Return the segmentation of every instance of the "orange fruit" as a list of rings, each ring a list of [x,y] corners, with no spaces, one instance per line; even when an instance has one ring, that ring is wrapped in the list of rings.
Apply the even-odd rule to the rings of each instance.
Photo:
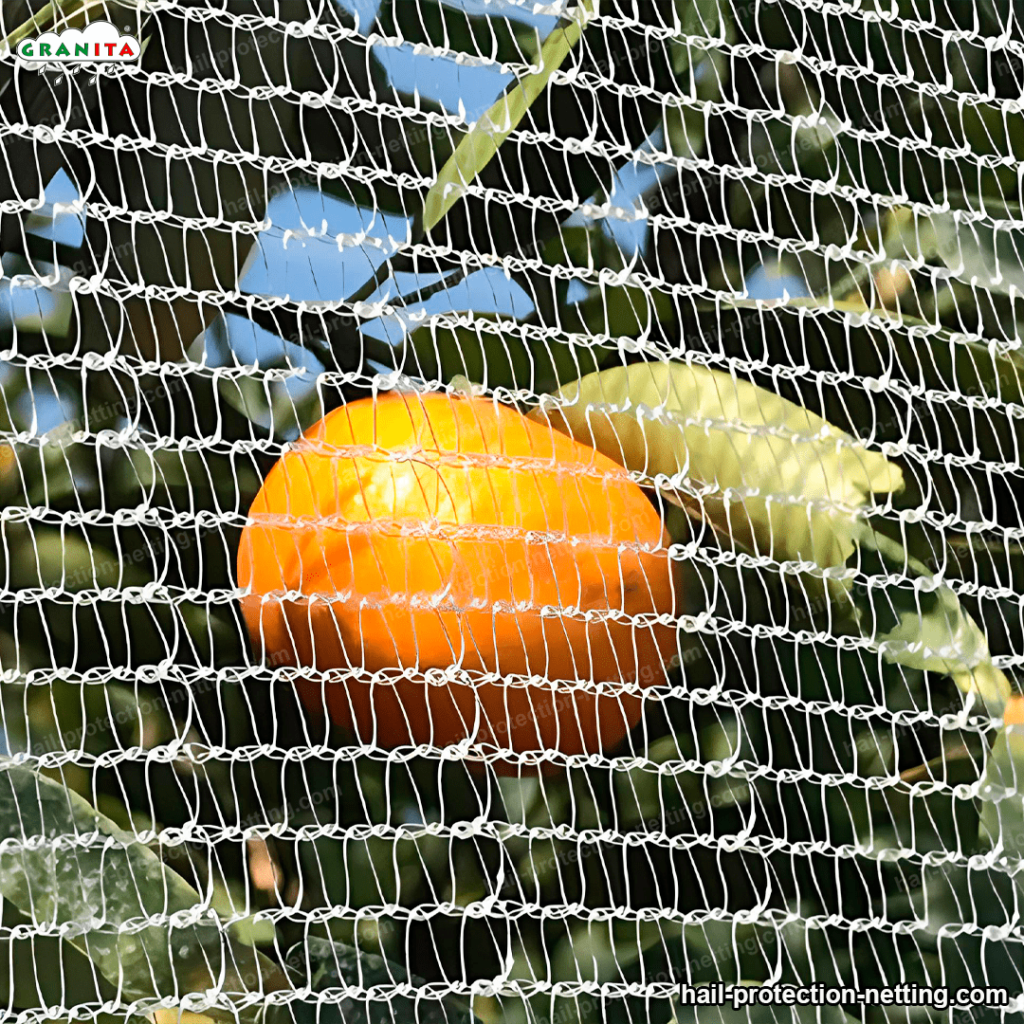
[[[1012,694],[1006,704],[1003,714],[1004,726],[1019,726],[1024,725],[1024,695],[1018,694]]]
[[[389,394],[342,405],[309,430],[270,472],[254,502],[238,550],[238,576],[246,625],[258,654],[274,665],[301,666],[311,671],[298,685],[304,705],[355,731],[360,743],[392,748],[416,743],[442,747],[468,740],[477,748],[466,756],[491,760],[500,771],[516,770],[524,753],[535,764],[541,751],[594,754],[616,745],[641,717],[640,687],[661,683],[677,648],[671,566],[662,518],[625,470],[593,449],[489,399],[433,394]]]

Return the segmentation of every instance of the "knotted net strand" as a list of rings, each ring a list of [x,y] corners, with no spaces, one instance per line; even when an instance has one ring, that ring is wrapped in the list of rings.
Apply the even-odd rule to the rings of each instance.
[[[854,1007],[849,992],[895,985],[1005,987],[1007,1006],[957,1009],[958,1020],[1015,1019],[1024,1007],[1018,872],[1024,823],[1013,730],[944,675],[882,658],[876,636],[935,598],[935,578],[859,549],[838,572],[856,593],[865,629],[851,629],[812,560],[737,540],[652,487],[684,585],[673,613],[680,646],[666,681],[563,679],[453,665],[404,673],[428,686],[529,686],[643,697],[643,720],[619,746],[582,755],[445,744],[382,746],[302,709],[295,683],[393,685],[403,673],[358,665],[311,670],[257,650],[245,632],[234,560],[254,497],[271,467],[324,412],[360,397],[400,391],[411,406],[462,374],[488,398],[532,409],[545,393],[599,367],[676,362],[728,373],[809,408],[901,466],[906,488],[851,507],[795,489],[768,502],[870,521],[926,562],[985,629],[995,665],[1011,679],[1021,663],[1020,328],[1024,31],[1017,7],[1003,0],[601,2],[524,117],[437,225],[424,230],[423,205],[450,155],[502,86],[544,71],[542,42],[582,16],[576,7],[395,0],[350,11],[329,2],[99,4],[90,12],[145,42],[142,61],[42,72],[4,56],[0,113],[3,253],[0,646],[5,784],[0,786],[0,1014],[13,1023],[195,1012],[220,1019],[517,1021],[944,1020],[938,1009]],[[846,986],[843,1008],[689,1009],[674,1002],[681,981]],[[757,488],[734,491],[680,469],[668,489],[692,508],[723,502],[738,530]],[[728,447],[779,428],[680,413]],[[478,527],[440,523],[401,527],[458,546]],[[42,5],[6,4],[0,14],[7,37]],[[358,533],[366,525],[319,519],[320,530]],[[552,607],[556,623],[593,615],[578,607]],[[486,767],[510,758],[523,772],[499,778]],[[536,544],[572,543],[558,522]]]

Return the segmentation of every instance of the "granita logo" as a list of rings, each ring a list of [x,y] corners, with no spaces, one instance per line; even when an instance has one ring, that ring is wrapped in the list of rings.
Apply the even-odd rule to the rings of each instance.
[[[17,47],[17,56],[25,63],[39,67],[56,64],[71,72],[69,65],[81,65],[99,62],[125,62],[139,60],[142,46],[136,37],[120,33],[114,25],[107,21],[93,21],[83,29],[66,29],[60,32],[47,32],[35,38],[23,40]]]

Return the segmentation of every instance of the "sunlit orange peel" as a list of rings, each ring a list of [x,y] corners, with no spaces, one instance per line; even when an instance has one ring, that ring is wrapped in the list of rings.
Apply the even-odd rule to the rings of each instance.
[[[416,743],[443,747],[469,740],[503,772],[517,770],[519,759],[505,754],[591,754],[613,749],[641,716],[640,688],[661,683],[676,651],[672,573],[661,516],[623,468],[591,448],[490,399],[465,395],[393,393],[350,403],[329,414],[272,468],[251,509],[237,559],[243,611],[257,653],[272,664],[308,667],[310,676],[297,684],[304,703],[355,731],[360,742],[390,748]],[[343,669],[322,685],[318,672]]]

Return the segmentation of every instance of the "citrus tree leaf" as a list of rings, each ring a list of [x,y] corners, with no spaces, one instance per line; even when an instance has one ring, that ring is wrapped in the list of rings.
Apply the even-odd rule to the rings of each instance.
[[[233,408],[257,425],[264,426],[273,421],[269,381],[262,377],[251,375],[243,375],[233,378],[221,378],[218,382],[218,390],[222,398]]]
[[[211,452],[167,449],[137,448],[127,450],[115,478],[115,484],[126,501],[140,491],[154,498],[159,494],[162,500],[173,497],[171,504],[176,507],[237,507],[254,498],[260,487],[260,479],[251,461],[234,455]]]
[[[285,987],[288,981],[271,961],[227,936],[214,910],[201,908],[199,894],[148,848],[64,786],[4,757],[0,762],[0,892],[39,928],[61,927],[68,941],[88,956],[125,1001],[183,996],[212,989],[233,995],[232,1006],[208,1007],[203,1011],[218,1020],[256,1020],[259,1001],[245,1008],[237,996]]]
[[[694,159],[701,157],[706,147],[706,120],[700,111],[688,108],[673,108],[666,112],[665,129],[668,150],[673,156]]]
[[[547,243],[542,252],[544,262],[551,266],[565,266],[583,268],[592,271],[596,269],[607,268],[614,271],[621,271],[624,266],[621,251],[612,238],[607,235],[600,221],[592,221],[586,224],[560,225],[557,232]]]
[[[839,164],[837,145],[843,134],[843,120],[794,63],[781,63],[778,68],[777,100],[789,118],[752,122],[746,141],[744,158],[751,166],[770,174],[798,172],[804,178],[829,179],[837,172]],[[762,181],[736,183],[732,190],[731,211],[734,218],[746,219],[767,197],[767,184]]]
[[[879,324],[877,328],[865,319],[862,323],[863,328],[870,331],[874,344],[890,343],[930,387],[939,386],[970,395],[981,394],[1017,402],[1024,401],[1024,360],[1017,351],[1003,351],[969,338],[961,332],[943,328],[938,330],[933,323],[902,312],[896,313],[881,309],[868,310],[863,301],[835,299],[829,296],[799,297],[769,303],[772,309],[799,309],[827,307],[841,313],[869,316]],[[734,308],[756,310],[769,305],[759,300],[728,298],[727,303]]]
[[[887,660],[907,667],[949,675],[964,694],[980,696],[990,714],[1000,715],[1011,691],[1009,680],[993,663],[984,631],[963,608],[955,592],[946,584],[932,584],[927,587],[889,590],[886,603],[896,614],[899,622],[890,630],[870,629],[883,655]],[[889,573],[916,574],[919,578],[932,580],[935,576],[925,565],[911,555],[899,541],[889,536],[877,525],[859,532],[858,541],[862,547],[876,551],[883,559],[883,568]]]
[[[169,724],[161,711],[148,702],[146,713],[140,709],[138,697],[132,688],[116,683],[106,682],[102,686],[75,684],[54,678],[47,684],[29,685],[8,696],[7,688],[14,690],[16,683],[7,683],[5,689],[4,727],[10,749],[29,750],[33,752],[88,750],[99,754],[115,745],[119,736],[131,746],[138,744],[150,748],[165,738],[169,730]]]
[[[929,214],[938,255],[954,275],[998,294],[1009,295],[1013,289],[1024,295],[1024,231],[1013,224],[1002,223],[1010,221],[1020,224],[1022,212],[1019,204],[1000,199],[997,204],[992,200],[981,200],[976,197],[972,200],[963,199],[963,204],[977,209],[992,206],[987,212],[993,224],[964,219],[964,209],[955,209]]]
[[[272,920],[256,920],[256,915],[251,912],[244,883],[237,879],[231,878],[226,883],[218,881],[214,885],[211,905],[225,922],[230,921],[229,928],[235,938],[245,946],[265,945],[273,941],[275,934],[275,927]]]
[[[492,390],[500,387],[544,391],[597,369],[609,352],[589,345],[560,342],[552,339],[528,341],[515,332],[499,333],[495,330],[502,318],[491,314],[474,314],[472,326],[454,326],[432,323],[416,329],[409,337],[405,372],[444,383],[452,382],[458,375]]]
[[[613,339],[646,335],[656,323],[666,324],[675,320],[676,309],[672,296],[666,292],[630,284],[612,284],[604,281],[587,286],[580,277],[568,278],[560,274],[555,279],[558,309],[556,322],[562,331],[609,336]],[[542,256],[548,266],[586,270],[591,275],[609,270],[619,272],[625,268],[623,252],[605,229],[605,221],[597,219],[584,224],[562,224],[543,249]],[[586,287],[583,298],[568,300],[570,285]],[[548,318],[539,306],[531,320],[549,324]],[[605,361],[605,356],[595,353],[597,367]]]
[[[89,468],[86,461],[89,446],[68,440],[67,435],[75,428],[67,423],[48,433],[46,445],[37,446],[18,445],[18,458],[22,466],[28,489],[28,503],[35,506],[48,506],[78,495],[83,489],[82,484],[88,473]]]
[[[693,65],[699,64],[708,50],[694,46],[690,40],[696,38],[733,37],[730,6],[722,0],[675,0],[675,8],[681,30],[680,35],[672,39],[669,45],[673,70],[677,76],[682,76]]]
[[[529,414],[592,446],[633,472],[642,484],[655,487],[707,523],[738,550],[782,561],[809,561],[823,569],[843,567],[858,545],[877,550],[892,570],[930,578],[933,574],[895,541],[867,524],[862,516],[870,494],[889,494],[902,488],[902,470],[883,456],[808,410],[751,383],[703,366],[669,362],[632,364],[595,373],[548,396]],[[854,603],[858,625],[890,662],[950,675],[964,694],[980,694],[990,712],[998,715],[1010,691],[1006,676],[993,665],[984,633],[963,609],[953,590],[944,584],[910,589],[906,607],[897,607],[893,622],[878,623],[869,592]],[[832,580],[832,596],[850,597],[849,585]]]
[[[984,782],[980,792],[981,800],[980,825],[994,843],[998,843],[1004,853],[1019,858],[1024,852],[1024,756],[1024,697],[1018,694],[1010,698],[1004,710],[1004,724],[997,736],[988,757]]]
[[[224,401],[258,427],[271,431],[273,436],[295,436],[316,422],[322,414],[320,396],[314,388],[296,395],[290,392],[285,382],[252,375],[241,375],[233,378],[222,377],[218,382],[218,391]]]
[[[57,937],[36,935],[22,938],[7,938],[0,940],[0,963],[11,970],[0,970],[0,1002],[10,1007],[56,1006],[65,1001],[70,1005],[103,1002],[114,997],[116,991],[96,970],[92,962],[67,941]]]
[[[902,471],[884,457],[810,411],[742,379],[696,364],[661,362],[615,367],[590,375],[546,397],[531,415],[596,448],[639,476],[642,482],[679,493],[686,504],[699,506],[701,515],[743,547],[779,561],[807,559],[823,567],[842,566],[853,551],[857,516],[871,492],[889,493],[902,487]]]
[[[719,47],[694,45],[693,38],[733,42],[736,35],[730,6],[720,0],[676,0],[676,13],[680,20],[681,36],[672,39],[669,44],[674,74],[680,79],[685,106],[667,108],[664,121],[665,138],[668,150],[674,156],[696,159],[702,156],[707,146],[707,112],[695,106],[690,106],[684,94],[689,93],[698,101],[716,101],[720,99],[723,86],[731,74],[729,57]]]
[[[647,334],[655,323],[667,324],[675,320],[676,310],[671,297],[667,293],[638,286],[618,285],[593,290],[592,294],[575,306],[576,310],[587,330],[595,334],[609,334],[612,338],[635,337]]]
[[[545,40],[540,53],[540,70],[513,84],[469,130],[442,169],[424,202],[423,227],[429,232],[457,201],[463,188],[471,183],[496,154],[499,147],[517,126],[532,104],[545,88],[553,72],[559,68],[582,34],[584,28],[596,10],[597,0],[580,0],[571,23],[554,30]]]
[[[25,541],[12,550],[10,568],[12,580],[22,587],[60,587],[69,592],[93,588],[119,587],[147,583],[151,577],[139,567],[124,563],[114,552],[79,535],[57,528],[34,525],[25,537]]]
[[[377,14],[384,34],[400,36],[408,46],[423,44],[473,56],[488,55],[497,62],[506,63],[536,60],[540,47],[535,26],[514,18],[515,8],[502,1],[488,3],[482,13],[472,13],[469,5],[449,0],[420,0],[414,6],[399,0],[385,0]]]
[[[369,990],[379,986],[389,990],[406,982],[420,989],[427,983],[392,961],[341,943],[311,936],[289,951],[285,962],[296,988],[311,988],[321,999],[269,1006],[265,1024],[381,1024],[385,1021],[415,1021],[419,1024],[482,1024],[462,1000],[452,996],[430,998],[421,994],[396,996],[390,990],[376,996],[351,994],[347,989]],[[331,998],[323,1000],[324,993],[330,993]]]

